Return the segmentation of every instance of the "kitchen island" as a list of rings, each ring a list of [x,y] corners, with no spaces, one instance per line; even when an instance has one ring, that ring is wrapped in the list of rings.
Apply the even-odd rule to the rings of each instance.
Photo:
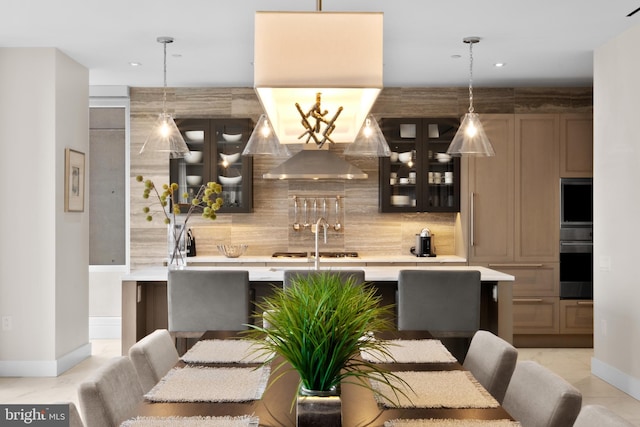
[[[375,285],[383,296],[383,302],[389,305],[395,303],[395,293],[399,271],[405,269],[447,270],[476,270],[481,272],[482,292],[481,328],[492,331],[507,341],[512,342],[512,285],[514,276],[484,267],[462,265],[465,260],[458,257],[439,257],[427,258],[405,257],[400,256],[381,259],[360,257],[354,259],[340,258],[320,263],[320,270],[362,269],[365,273],[365,280]],[[122,351],[125,355],[131,345],[155,329],[167,327],[167,304],[166,293],[167,267],[159,266],[134,271],[122,277]],[[308,258],[286,259],[267,257],[251,257],[247,256],[233,259],[222,257],[204,257],[200,259],[189,259],[188,269],[198,269],[221,268],[228,270],[248,270],[253,300],[258,300],[267,293],[271,287],[283,283],[284,270],[293,269],[300,270],[313,269],[313,260]]]

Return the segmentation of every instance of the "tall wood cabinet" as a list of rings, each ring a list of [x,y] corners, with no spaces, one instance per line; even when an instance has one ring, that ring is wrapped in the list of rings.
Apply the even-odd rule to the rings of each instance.
[[[513,291],[514,334],[561,334],[561,317],[567,323],[567,314],[561,311],[559,296],[559,185],[562,161],[577,173],[588,173],[584,168],[589,162],[583,151],[591,151],[588,131],[590,115],[531,114],[505,115],[495,114],[481,117],[486,132],[496,152],[496,156],[489,158],[470,158],[469,163],[469,260],[471,265],[485,265],[515,276]],[[589,307],[585,304],[580,306],[581,328],[564,327],[562,333],[588,333],[584,326],[585,311]]]

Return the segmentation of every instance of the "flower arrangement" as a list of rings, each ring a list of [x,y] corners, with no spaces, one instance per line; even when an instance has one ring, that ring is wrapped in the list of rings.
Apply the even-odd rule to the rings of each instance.
[[[148,199],[154,195],[164,217],[164,223],[170,226],[169,233],[170,244],[168,265],[185,265],[184,255],[180,249],[185,236],[186,223],[195,211],[202,211],[202,217],[211,220],[216,220],[216,213],[223,204],[223,198],[217,197],[222,191],[222,186],[215,182],[208,182],[202,185],[189,205],[184,221],[184,226],[180,227],[175,226],[176,222],[176,216],[182,213],[181,207],[176,199],[179,188],[178,183],[163,184],[161,193],[151,179],[144,179],[143,175],[138,175],[135,180],[144,184],[143,198]],[[147,221],[153,221],[153,213],[150,206],[146,206],[142,209]],[[182,197],[187,198],[186,192]]]

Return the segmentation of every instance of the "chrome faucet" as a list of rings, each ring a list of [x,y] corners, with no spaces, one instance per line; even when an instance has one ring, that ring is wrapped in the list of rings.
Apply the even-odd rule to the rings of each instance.
[[[315,225],[315,270],[319,270],[319,246],[318,242],[319,228],[321,226],[323,227],[324,235],[324,243],[327,244],[327,230],[329,226],[328,222],[324,217],[320,217],[317,221]]]

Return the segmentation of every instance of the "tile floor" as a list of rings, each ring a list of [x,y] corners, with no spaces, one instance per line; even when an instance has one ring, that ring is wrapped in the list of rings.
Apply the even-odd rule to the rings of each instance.
[[[519,349],[519,360],[535,360],[560,375],[579,389],[583,395],[583,404],[595,403],[605,405],[637,426],[640,427],[640,402],[590,374],[591,349],[525,349]],[[46,403],[68,401],[77,402],[77,385],[94,370],[110,358],[120,354],[120,340],[94,340],[92,344],[92,356],[57,378],[0,378],[0,403],[8,404],[19,403]]]

